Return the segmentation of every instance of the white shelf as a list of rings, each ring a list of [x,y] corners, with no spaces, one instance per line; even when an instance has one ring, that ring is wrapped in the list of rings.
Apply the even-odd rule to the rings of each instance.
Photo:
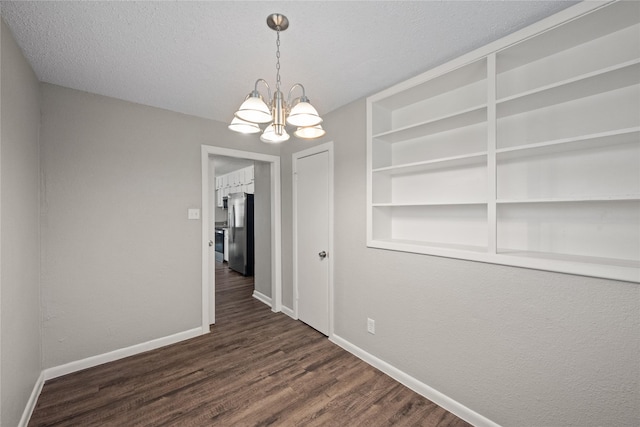
[[[497,100],[498,118],[513,115],[594,95],[611,91],[629,86],[640,84],[640,60],[636,59],[628,62],[566,80],[526,92]]]
[[[439,206],[454,206],[477,205],[486,205],[488,201],[484,200],[470,201],[471,200],[459,201],[452,200],[448,201],[437,201],[431,202],[409,203],[372,203],[372,207],[416,207]]]
[[[449,244],[437,242],[430,242],[413,240],[399,239],[376,239],[373,243],[381,246],[379,247],[391,248],[399,250],[404,250],[396,248],[403,247],[411,247],[406,249],[408,252],[415,252],[416,248],[427,249],[433,249],[433,248],[450,250],[474,252],[479,253],[487,253],[487,247],[482,246],[455,244]]]
[[[374,135],[375,138],[381,141],[393,143],[414,139],[462,127],[469,126],[486,121],[487,117],[486,104],[475,106],[466,110],[433,119],[413,125],[381,133]]]
[[[500,264],[547,271],[555,271],[570,274],[593,277],[597,277],[640,283],[640,262],[630,261],[601,257],[591,257],[528,251],[517,251],[506,249],[500,249],[500,253],[493,256],[493,262]]]
[[[479,152],[469,154],[436,159],[406,164],[385,167],[373,169],[372,172],[378,174],[378,173],[391,175],[400,174],[406,174],[420,172],[424,172],[432,169],[441,168],[448,168],[465,166],[475,164],[486,163],[487,152]]]
[[[496,204],[537,204],[560,203],[569,203],[592,202],[604,202],[627,201],[640,201],[640,194],[624,194],[620,195],[615,195],[597,196],[587,197],[565,198],[549,198],[527,199],[496,199]]]
[[[526,144],[497,149],[496,152],[502,158],[511,158],[517,156],[535,155],[541,151],[550,152],[560,152],[592,148],[608,145],[612,145],[628,143],[636,143],[640,142],[640,127],[633,127],[631,128],[621,129],[593,134],[536,143]]]
[[[583,263],[614,266],[628,268],[640,268],[640,260],[624,260],[612,258],[581,256],[574,255],[543,252],[525,251],[512,250],[505,248],[499,248],[498,253],[505,256],[509,256],[533,259],[556,261],[576,263]]]

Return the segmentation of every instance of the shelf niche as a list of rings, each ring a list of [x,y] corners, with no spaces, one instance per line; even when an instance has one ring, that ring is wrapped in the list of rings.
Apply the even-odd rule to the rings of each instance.
[[[640,4],[620,1],[607,4],[584,2],[507,37],[368,98],[368,165],[368,247],[396,250],[637,282],[640,282]]]

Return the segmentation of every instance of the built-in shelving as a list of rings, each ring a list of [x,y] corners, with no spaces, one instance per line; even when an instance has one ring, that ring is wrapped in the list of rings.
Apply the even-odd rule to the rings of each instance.
[[[585,2],[513,35],[368,98],[368,229],[367,244],[371,247],[428,254],[640,282],[640,5],[636,2],[616,2],[606,5]]]

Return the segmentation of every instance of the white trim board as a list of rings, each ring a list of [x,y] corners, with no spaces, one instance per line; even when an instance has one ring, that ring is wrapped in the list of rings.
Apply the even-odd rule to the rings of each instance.
[[[42,390],[45,380],[44,370],[40,375],[35,384],[32,392],[28,400],[24,410],[21,418],[18,424],[18,427],[27,427],[36,405],[39,396]]]
[[[295,320],[299,320],[298,319],[295,314],[294,310],[288,307],[284,306],[282,306],[281,311],[285,314],[291,318]]]
[[[238,150],[207,145],[201,145],[202,189],[202,289],[202,334],[209,333],[209,324],[215,322],[214,307],[210,307],[210,298],[215,298],[215,274],[209,271],[209,248],[208,244],[210,231],[210,225],[214,222],[211,217],[212,213],[209,204],[210,198],[214,197],[210,187],[210,174],[216,172],[210,169],[210,157],[217,156],[235,157],[270,163],[271,215],[271,302],[272,312],[281,312],[282,275],[281,248],[282,244],[281,227],[281,192],[280,169],[280,157],[272,155]],[[210,317],[210,308],[214,315]]]
[[[202,335],[200,326],[192,329],[164,337],[155,339],[142,343],[123,348],[83,359],[67,363],[56,367],[48,368],[43,371],[45,381],[85,369],[131,356],[151,350],[173,344]]]
[[[252,296],[259,301],[269,306],[270,308],[272,305],[272,300],[271,298],[256,290],[254,290]]]
[[[477,427],[500,427],[500,425],[477,413],[469,408],[420,381],[388,363],[376,357],[346,340],[334,334],[329,337],[330,341],[344,349],[375,368],[386,374],[407,387],[462,419]]]
[[[200,326],[189,330],[120,349],[50,368],[44,369],[37,380],[17,427],[27,427],[34,410],[39,396],[46,381],[52,379],[106,363],[114,361],[145,352],[176,343],[202,335]]]

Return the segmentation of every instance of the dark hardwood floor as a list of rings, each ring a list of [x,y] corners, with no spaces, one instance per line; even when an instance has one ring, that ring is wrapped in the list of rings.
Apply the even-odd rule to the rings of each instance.
[[[469,426],[465,422],[427,400],[333,344],[325,337],[311,328],[280,313],[273,313],[266,305],[252,298],[253,282],[223,266],[216,266],[216,305],[217,321],[210,334],[47,381],[39,398],[29,426],[346,426]]]

